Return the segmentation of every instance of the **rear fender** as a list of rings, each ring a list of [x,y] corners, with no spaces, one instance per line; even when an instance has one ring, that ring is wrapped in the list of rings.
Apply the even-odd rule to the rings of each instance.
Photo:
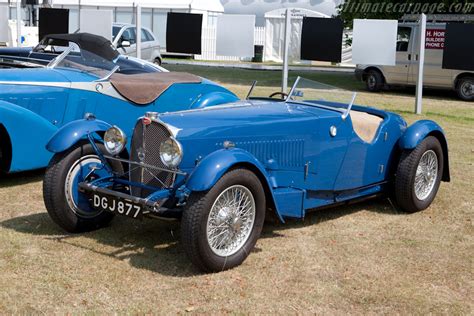
[[[41,168],[46,166],[51,158],[51,154],[46,150],[44,146],[53,134],[57,131],[57,127],[39,115],[29,110],[9,102],[4,101],[0,101],[0,123],[8,135],[11,147],[11,161],[8,170],[2,170],[6,172],[16,172]]]
[[[244,167],[253,171],[259,178],[266,192],[268,205],[274,206],[276,212],[281,221],[284,222],[283,217],[278,209],[273,190],[272,180],[267,173],[264,167],[255,157],[245,150],[234,148],[236,149],[221,149],[210,154],[200,161],[187,180],[185,186],[191,191],[206,191],[212,188],[221,177],[229,170],[236,167]]]
[[[49,152],[56,153],[62,152],[67,150],[73,146],[79,141],[84,138],[91,133],[104,132],[112,126],[105,122],[100,120],[90,119],[82,119],[80,120],[73,121],[65,125],[54,134],[47,144],[46,148]]]
[[[443,129],[435,122],[430,120],[420,120],[409,126],[402,136],[399,141],[399,147],[402,149],[413,149],[421,143],[425,138],[429,136],[433,136],[437,138],[442,146],[444,158],[444,162],[443,175],[442,180],[448,182],[450,181],[449,161],[448,152],[448,147],[447,140],[444,133]]]

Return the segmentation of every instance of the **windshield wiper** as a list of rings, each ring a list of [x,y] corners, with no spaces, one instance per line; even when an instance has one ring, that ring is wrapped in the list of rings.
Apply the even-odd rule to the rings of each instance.
[[[257,80],[255,80],[254,82],[253,80],[252,86],[251,86],[249,91],[245,99],[248,100],[255,87],[257,83]]]

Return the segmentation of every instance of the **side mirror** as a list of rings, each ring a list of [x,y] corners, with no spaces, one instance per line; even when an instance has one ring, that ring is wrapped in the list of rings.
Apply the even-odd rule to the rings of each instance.
[[[120,47],[124,48],[132,46],[131,45],[131,43],[129,41],[125,40],[123,40],[119,46]]]

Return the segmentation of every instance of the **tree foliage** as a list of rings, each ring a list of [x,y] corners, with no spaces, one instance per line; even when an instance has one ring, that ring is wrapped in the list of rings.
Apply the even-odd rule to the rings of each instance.
[[[352,27],[353,19],[393,19],[397,20],[406,14],[470,14],[474,11],[474,2],[465,0],[439,0],[435,2],[417,2],[405,0],[386,0],[382,1],[372,0],[346,0],[337,7],[338,12],[337,17],[341,18],[344,22],[346,27]]]

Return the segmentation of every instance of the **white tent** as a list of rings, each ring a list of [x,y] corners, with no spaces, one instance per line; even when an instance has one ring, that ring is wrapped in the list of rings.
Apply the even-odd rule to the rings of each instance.
[[[343,0],[221,0],[226,14],[249,14],[256,15],[256,26],[261,27],[265,26],[265,21],[264,14],[276,9],[285,8],[300,8],[319,12],[331,16],[337,14],[337,6],[343,2]]]
[[[283,58],[285,23],[286,7],[265,13],[265,34],[264,57],[264,61],[282,62]],[[289,49],[289,62],[300,61],[301,34],[303,17],[322,17],[327,18],[330,16],[319,12],[298,8],[290,8],[291,18],[291,25]]]

